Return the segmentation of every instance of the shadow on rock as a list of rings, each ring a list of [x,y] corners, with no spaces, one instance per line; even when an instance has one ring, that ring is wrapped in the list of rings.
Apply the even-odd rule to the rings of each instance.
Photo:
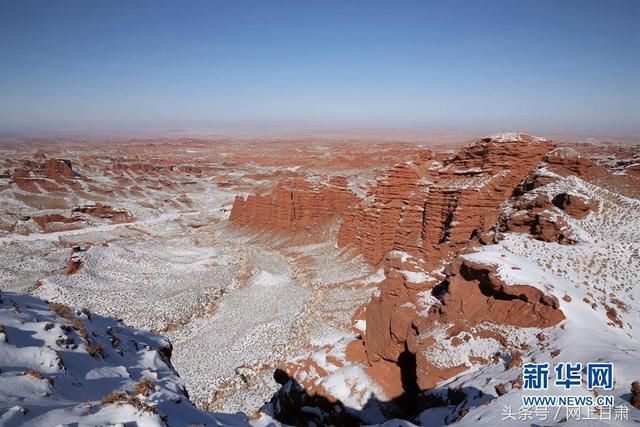
[[[277,369],[274,374],[274,378],[282,387],[262,410],[284,424],[296,426],[356,426],[381,423],[391,420],[399,420],[398,425],[408,425],[404,421],[415,424],[442,426],[452,423],[464,417],[470,408],[487,403],[496,398],[474,387],[468,387],[452,389],[445,387],[419,392],[415,370],[415,356],[407,351],[399,356],[403,359],[402,382],[404,393],[389,401],[382,401],[373,396],[360,408],[349,407],[339,400],[329,399],[325,396],[308,393],[299,382],[289,376],[285,371]],[[410,369],[412,356],[414,369]]]

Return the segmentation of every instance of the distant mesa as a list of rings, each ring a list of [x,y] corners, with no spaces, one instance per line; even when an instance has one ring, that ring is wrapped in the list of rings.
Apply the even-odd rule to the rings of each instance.
[[[71,161],[64,159],[49,159],[43,162],[28,160],[23,161],[22,165],[16,168],[12,173],[11,177],[20,190],[32,193],[63,192],[68,192],[82,189],[82,185],[77,182],[78,179],[84,179],[80,174],[73,170]]]

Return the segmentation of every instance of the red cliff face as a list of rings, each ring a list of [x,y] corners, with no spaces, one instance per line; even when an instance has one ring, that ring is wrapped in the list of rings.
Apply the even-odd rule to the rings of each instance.
[[[76,173],[73,171],[71,163],[69,160],[61,159],[50,159],[45,163],[44,168],[45,174],[48,178],[53,179],[72,179],[76,177]]]
[[[344,220],[338,235],[338,245],[343,246],[352,244],[358,247],[366,259],[373,263],[379,263],[390,250],[401,250],[426,259],[428,264],[435,266],[441,258],[454,252],[474,239],[490,240],[489,233],[500,217],[498,206],[511,196],[518,184],[533,171],[553,146],[552,142],[522,136],[519,140],[503,142],[485,138],[464,149],[454,157],[441,163],[433,159],[427,154],[413,162],[404,163],[393,168],[384,179],[380,181],[373,195],[359,204]]]
[[[423,220],[424,202],[427,196],[428,180],[422,178],[430,178],[431,170],[438,162],[431,160],[431,152],[426,152],[413,161],[402,163],[393,167],[384,178],[379,180],[375,191],[351,211],[346,214],[338,234],[338,246],[344,246],[352,244],[356,246],[369,262],[377,263],[392,249],[417,250],[421,247],[421,229]]]
[[[315,183],[303,178],[291,178],[280,183],[270,195],[250,195],[245,198],[239,196],[235,199],[229,220],[238,225],[269,230],[298,232],[316,230],[340,216],[344,215],[359,199],[347,187],[347,180],[343,177],[333,177],[326,183]]]
[[[519,184],[531,173],[554,146],[552,142],[516,133],[512,139],[496,138],[484,138],[465,148],[453,157],[438,160],[427,149],[411,161],[395,165],[384,178],[379,179],[376,187],[365,199],[359,200],[347,187],[347,180],[342,177],[335,177],[327,184],[312,183],[302,178],[292,178],[282,181],[271,194],[236,197],[230,219],[235,224],[269,230],[294,232],[314,229],[337,217],[342,220],[337,238],[339,247],[354,245],[370,263],[377,264],[392,250],[404,251],[424,260],[431,268],[474,240],[488,242],[492,240],[494,227],[500,218],[499,206],[514,193]]]
[[[360,364],[390,400],[403,394],[402,372],[415,371],[417,390],[428,390],[477,364],[489,363],[498,354],[511,354],[513,361],[524,344],[509,332],[516,328],[529,327],[546,328],[557,324],[565,318],[558,300],[532,285],[505,283],[493,266],[472,261],[464,255],[472,246],[495,241],[496,231],[507,230],[531,232],[541,239],[565,242],[563,222],[545,214],[556,206],[581,213],[587,209],[580,201],[566,198],[553,202],[544,195],[534,199],[519,196],[549,182],[548,177],[533,173],[554,147],[552,142],[517,134],[515,138],[484,138],[448,158],[437,157],[426,151],[412,160],[392,167],[363,200],[351,208],[339,211],[342,221],[337,237],[339,247],[354,246],[371,264],[384,263],[385,277],[376,294],[353,315],[366,326],[361,337],[350,342],[345,353],[346,361]],[[331,400],[330,392],[318,388],[317,377],[330,376],[313,364],[313,357],[283,367],[284,371],[301,383],[306,393],[317,394]],[[257,206],[241,210],[252,213],[259,206],[274,206],[278,191],[253,203]],[[512,204],[512,212],[528,212],[526,218],[512,217],[502,211],[507,200]],[[485,354],[455,347],[468,345],[471,349],[475,342],[489,349]],[[235,215],[252,199],[241,199],[234,207]],[[439,265],[446,266],[443,274],[433,269]],[[284,228],[292,229],[290,220]]]
[[[380,295],[373,298],[366,306],[365,317],[367,325],[363,343],[370,366],[402,363],[400,357],[403,352],[408,351],[416,356],[416,368],[418,387],[423,390],[434,387],[437,382],[447,379],[468,368],[468,366],[436,362],[437,346],[449,345],[454,347],[461,344],[459,334],[470,331],[474,338],[493,338],[508,350],[512,348],[509,337],[496,328],[485,328],[488,324],[521,327],[547,327],[555,325],[564,319],[558,300],[534,287],[526,285],[508,285],[500,279],[494,266],[479,264],[460,256],[448,266],[445,280],[441,282],[436,280],[419,283],[411,283],[403,273],[407,268],[406,263],[393,257],[387,258],[386,280],[380,284]],[[442,296],[438,300],[425,300],[423,296],[437,285]],[[487,363],[487,360],[476,359],[473,363]]]

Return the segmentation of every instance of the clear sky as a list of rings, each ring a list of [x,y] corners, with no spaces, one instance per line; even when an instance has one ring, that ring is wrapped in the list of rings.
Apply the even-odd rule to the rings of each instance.
[[[0,0],[0,131],[112,128],[214,128],[218,126],[274,126],[399,127],[453,129],[510,129],[627,134],[640,132],[640,0],[589,0],[347,1],[256,0],[206,1],[110,0]]]

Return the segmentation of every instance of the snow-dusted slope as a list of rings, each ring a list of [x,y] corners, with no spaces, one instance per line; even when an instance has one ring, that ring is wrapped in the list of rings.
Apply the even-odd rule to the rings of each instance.
[[[130,328],[114,320],[57,304],[51,304],[33,297],[15,293],[1,292],[0,297],[0,426],[20,426],[87,425],[106,425],[135,423],[140,426],[187,425],[193,424],[216,425],[248,425],[248,419],[242,415],[223,415],[206,413],[196,408],[189,400],[184,390],[183,383],[169,361],[171,346],[164,338]]]
[[[640,275],[640,201],[624,197],[591,184],[575,176],[563,178],[556,176],[556,181],[532,191],[527,198],[543,192],[551,199],[560,193],[569,192],[585,199],[597,202],[599,208],[582,219],[576,219],[555,208],[553,214],[563,218],[577,244],[565,245],[537,240],[527,234],[507,233],[498,244],[483,246],[463,257],[478,263],[496,266],[500,279],[510,285],[524,284],[537,287],[547,293],[557,297],[566,319],[555,327],[545,330],[543,340],[535,340],[522,355],[523,362],[548,363],[552,367],[561,362],[582,363],[614,363],[614,390],[599,393],[614,395],[618,416],[613,413],[610,419],[597,415],[591,420],[579,419],[575,416],[567,418],[566,408],[550,408],[550,415],[543,425],[635,425],[640,419],[640,411],[632,407],[628,401],[632,382],[640,380],[640,312],[636,306],[640,298],[638,279]],[[502,363],[480,366],[440,385],[440,389],[471,390],[481,397],[475,398],[469,393],[466,401],[456,407],[428,409],[419,417],[422,424],[451,422],[462,413],[466,413],[455,425],[493,425],[503,419],[506,410],[516,413],[522,405],[522,396],[529,394],[551,394],[594,395],[584,382],[569,392],[551,385],[548,391],[533,392],[512,386],[521,380],[522,369],[519,365],[507,370]],[[526,425],[541,421],[534,416],[528,420],[506,420],[504,425]],[[505,394],[496,397],[496,386],[504,388]],[[552,370],[550,384],[556,378]],[[584,406],[580,416],[586,417]]]

